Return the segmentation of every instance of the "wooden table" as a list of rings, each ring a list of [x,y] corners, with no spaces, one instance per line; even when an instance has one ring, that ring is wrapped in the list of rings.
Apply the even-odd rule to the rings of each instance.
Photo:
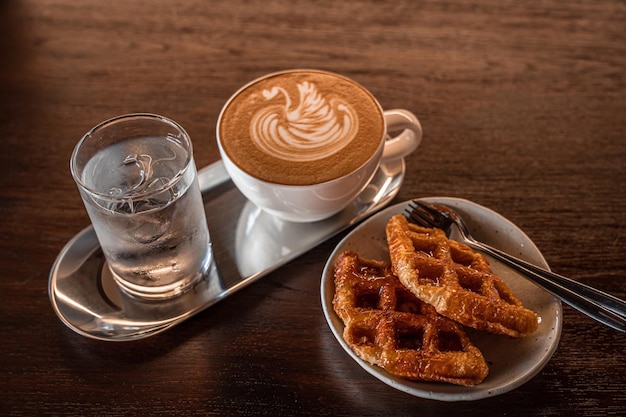
[[[329,240],[266,277],[165,333],[133,342],[103,342],[81,337],[64,326],[52,310],[46,289],[51,265],[65,243],[90,223],[67,167],[71,150],[83,133],[103,119],[132,111],[164,114],[185,126],[194,141],[196,162],[200,168],[219,159],[214,133],[217,114],[229,96],[241,85],[265,73],[296,67],[320,68],[342,73],[363,84],[376,95],[384,108],[402,107],[417,113],[426,132],[420,150],[407,159],[407,176],[396,201],[432,195],[465,198],[495,210],[522,228],[541,250],[553,270],[624,298],[626,291],[626,7],[622,1],[504,2],[499,0],[362,2],[356,1],[135,1],[4,0],[0,5],[0,163],[5,173],[0,180],[0,250],[3,267],[0,282],[0,414],[15,416],[54,415],[330,415],[456,415],[470,411],[487,415],[623,415],[626,405],[626,358],[624,335],[600,325],[564,305],[562,337],[554,357],[534,379],[510,393],[479,401],[446,403],[414,397],[387,386],[363,371],[336,342],[323,316],[319,292],[321,272],[327,258],[345,233]]]

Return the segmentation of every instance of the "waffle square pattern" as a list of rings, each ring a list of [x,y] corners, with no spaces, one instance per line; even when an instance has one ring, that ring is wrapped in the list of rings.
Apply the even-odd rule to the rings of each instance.
[[[361,359],[383,368],[393,374],[413,380],[445,382],[471,386],[479,383],[487,376],[488,367],[482,354],[470,341],[461,325],[437,313],[433,307],[417,298],[393,274],[388,262],[364,259],[354,252],[346,251],[340,255],[335,264],[335,294],[333,300],[333,308],[345,325],[343,338],[350,347]]]
[[[387,239],[393,272],[407,289],[419,299],[434,307],[438,313],[466,326],[491,333],[515,337],[525,336],[535,331],[538,325],[537,315],[522,305],[503,280],[492,272],[486,259],[465,245],[447,238],[443,230],[422,227],[408,222],[404,215],[396,215],[391,218],[386,227]]]

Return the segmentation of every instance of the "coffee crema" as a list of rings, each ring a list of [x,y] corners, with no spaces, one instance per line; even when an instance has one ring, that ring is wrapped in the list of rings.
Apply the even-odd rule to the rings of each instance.
[[[385,125],[382,109],[372,95],[360,85],[345,77],[324,71],[310,70],[293,70],[269,75],[245,86],[231,98],[222,111],[218,125],[220,143],[230,160],[250,175],[267,182],[289,185],[308,185],[331,181],[351,173],[364,164],[382,148]]]

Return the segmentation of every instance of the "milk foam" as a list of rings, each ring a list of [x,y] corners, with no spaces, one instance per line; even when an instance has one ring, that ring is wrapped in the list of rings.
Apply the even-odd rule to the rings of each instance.
[[[313,82],[305,81],[297,85],[298,93],[297,101],[282,87],[276,86],[263,90],[263,97],[269,102],[281,101],[281,103],[264,107],[255,114],[250,125],[251,139],[262,151],[271,156],[290,161],[303,162],[323,159],[338,152],[354,139],[358,131],[358,119],[356,111],[350,104],[339,98],[322,96]]]

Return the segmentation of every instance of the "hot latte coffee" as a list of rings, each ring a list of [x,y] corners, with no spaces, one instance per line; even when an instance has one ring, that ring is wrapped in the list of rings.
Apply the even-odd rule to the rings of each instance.
[[[230,160],[248,174],[266,182],[289,185],[308,185],[326,182],[345,176],[363,165],[382,149],[385,127],[385,122],[381,107],[371,94],[358,84],[343,76],[316,70],[295,70],[270,75],[245,86],[225,105],[218,121],[218,131],[220,144]]]

